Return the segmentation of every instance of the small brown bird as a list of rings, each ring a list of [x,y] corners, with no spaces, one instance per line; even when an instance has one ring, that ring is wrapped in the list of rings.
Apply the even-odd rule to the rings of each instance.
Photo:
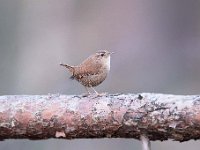
[[[71,79],[75,79],[83,85],[86,89],[88,93],[88,95],[92,93],[89,92],[89,88],[92,88],[97,95],[99,95],[99,93],[92,87],[94,87],[102,83],[106,78],[110,70],[110,55],[114,52],[110,52],[106,50],[101,50],[90,56],[79,65],[75,66],[73,66],[66,64],[62,64],[62,63],[59,65],[66,67],[70,72],[72,74]]]

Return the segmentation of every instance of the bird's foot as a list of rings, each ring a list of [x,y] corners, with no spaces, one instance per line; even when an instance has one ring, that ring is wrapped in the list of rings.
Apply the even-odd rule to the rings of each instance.
[[[92,94],[88,93],[84,93],[83,92],[82,97],[88,97]]]
[[[105,93],[94,93],[94,97],[92,98],[103,97],[101,96],[105,96],[109,93],[103,92]]]
[[[95,98],[105,96],[109,94],[105,92],[106,93],[84,93],[83,92],[82,97],[90,97]]]
[[[97,93],[96,95],[99,97],[108,95],[108,93],[106,92],[102,92],[104,93]]]

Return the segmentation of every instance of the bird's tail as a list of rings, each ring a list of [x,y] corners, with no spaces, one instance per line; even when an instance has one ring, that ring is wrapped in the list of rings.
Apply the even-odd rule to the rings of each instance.
[[[61,66],[66,67],[73,75],[74,71],[74,66],[71,66],[67,64],[60,63]]]

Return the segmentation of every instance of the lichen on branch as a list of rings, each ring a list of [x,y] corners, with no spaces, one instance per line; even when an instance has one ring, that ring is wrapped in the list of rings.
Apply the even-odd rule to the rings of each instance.
[[[57,94],[53,95],[20,95],[0,96],[0,139],[20,138],[35,139],[60,138],[68,139],[79,138],[129,138],[140,139],[140,135],[144,135],[151,140],[159,140],[161,141],[171,139],[178,141],[186,141],[192,139],[200,139],[200,95],[191,95],[187,96],[183,95],[173,95],[149,93],[141,93],[139,94],[117,94],[101,96],[98,97],[94,95],[88,97],[84,97],[77,95],[61,95]]]

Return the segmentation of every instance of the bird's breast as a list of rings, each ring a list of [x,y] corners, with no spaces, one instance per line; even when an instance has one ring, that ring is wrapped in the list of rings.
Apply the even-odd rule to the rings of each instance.
[[[108,72],[110,69],[110,55],[109,57],[105,59],[103,65],[104,63],[104,70],[105,68]]]

